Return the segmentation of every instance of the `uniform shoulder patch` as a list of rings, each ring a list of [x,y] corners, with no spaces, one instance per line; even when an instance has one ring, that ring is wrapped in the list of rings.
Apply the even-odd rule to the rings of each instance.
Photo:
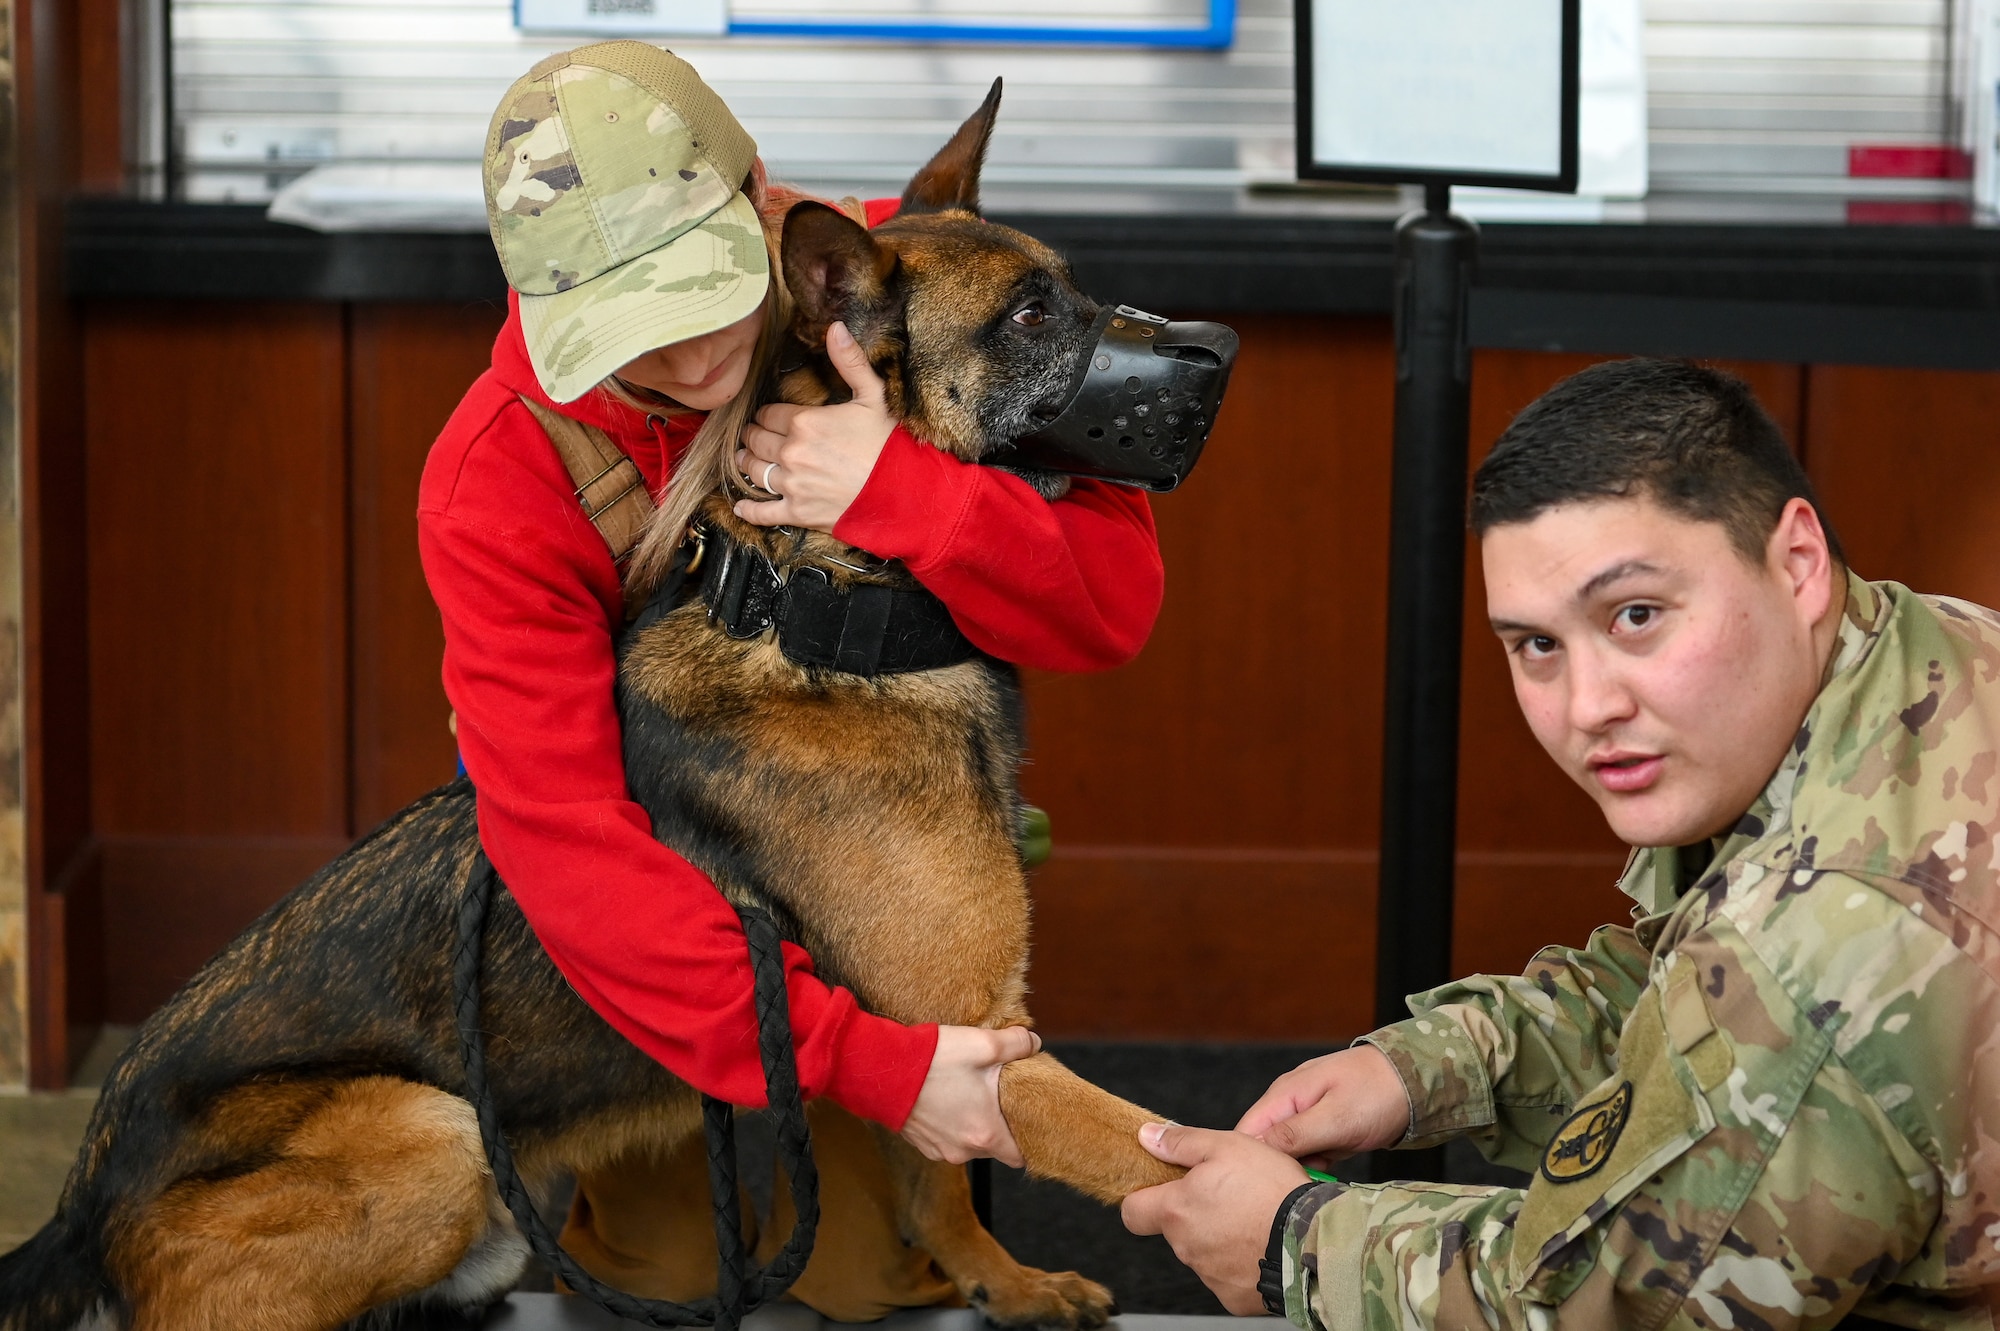
[[[1586,1178],[1596,1173],[1608,1160],[1630,1116],[1633,1097],[1633,1084],[1627,1080],[1607,1097],[1579,1108],[1559,1126],[1547,1147],[1540,1165],[1541,1176],[1554,1183],[1566,1183]]]

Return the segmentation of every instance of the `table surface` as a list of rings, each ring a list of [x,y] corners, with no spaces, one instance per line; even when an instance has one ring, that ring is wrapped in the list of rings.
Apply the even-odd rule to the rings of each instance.
[[[486,1321],[491,1331],[607,1331],[632,1325],[577,1297],[551,1294],[515,1293]],[[885,1331],[985,1331],[986,1325],[971,1309],[928,1309],[897,1313],[873,1325]],[[1111,1321],[1109,1331],[1224,1331],[1241,1325],[1240,1319],[1220,1316],[1126,1314]],[[752,1314],[745,1322],[745,1331],[819,1331],[823,1328],[851,1325],[829,1322],[802,1305],[785,1303]]]

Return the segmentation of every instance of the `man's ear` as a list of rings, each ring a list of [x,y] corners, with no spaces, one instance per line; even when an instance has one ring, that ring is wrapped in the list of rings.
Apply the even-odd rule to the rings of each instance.
[[[1832,555],[1822,522],[1812,504],[1800,496],[1789,499],[1770,538],[1770,557],[1775,558],[1808,620],[1821,621],[1829,608],[1837,605],[1840,570]]]
[[[797,204],[785,218],[781,243],[781,260],[785,281],[799,313],[796,332],[810,347],[822,346],[828,323],[844,320],[853,331],[858,317],[883,305],[898,258],[893,251],[879,245],[867,229],[831,207],[812,201]]]
[[[901,199],[900,216],[951,210],[979,213],[979,178],[1002,95],[1002,79],[996,78],[980,107],[961,126],[946,145],[912,178]]]

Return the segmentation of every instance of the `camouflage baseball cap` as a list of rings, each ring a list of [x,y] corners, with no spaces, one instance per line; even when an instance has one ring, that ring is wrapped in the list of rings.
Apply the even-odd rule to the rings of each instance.
[[[740,189],[756,158],[756,144],[691,66],[671,53],[636,40],[601,42],[544,58],[512,86],[496,111],[486,140],[486,195],[491,233],[509,284],[518,292],[527,347],[541,385],[554,402],[573,401],[630,360],[650,350],[725,327],[757,310],[769,286],[769,259],[757,211]]]

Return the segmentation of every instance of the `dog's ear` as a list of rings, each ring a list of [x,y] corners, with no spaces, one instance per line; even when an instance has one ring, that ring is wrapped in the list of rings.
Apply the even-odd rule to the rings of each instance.
[[[960,127],[949,142],[912,178],[902,197],[899,213],[906,215],[952,210],[979,212],[979,178],[1001,99],[1002,79],[996,78],[980,107]]]
[[[835,209],[811,200],[797,205],[785,216],[781,245],[781,259],[785,280],[799,313],[797,333],[809,346],[821,346],[828,323],[843,319],[854,332],[856,318],[880,307],[887,297],[889,279],[898,263],[895,252],[878,244],[867,229]]]

